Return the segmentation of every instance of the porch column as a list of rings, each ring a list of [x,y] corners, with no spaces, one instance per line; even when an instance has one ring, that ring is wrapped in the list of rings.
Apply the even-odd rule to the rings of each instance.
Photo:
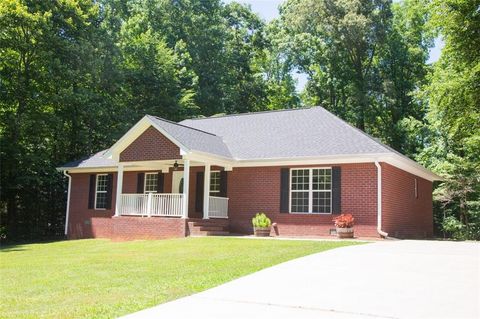
[[[182,218],[188,218],[188,208],[189,190],[189,186],[190,166],[190,161],[186,159],[185,161],[184,159],[183,188],[183,211]]]
[[[124,167],[122,163],[118,165],[117,176],[117,186],[116,193],[115,212],[115,216],[120,216],[121,202],[121,197],[123,186],[123,171]]]
[[[203,208],[203,219],[209,219],[209,202],[210,182],[210,164],[205,164],[204,181],[204,187]]]

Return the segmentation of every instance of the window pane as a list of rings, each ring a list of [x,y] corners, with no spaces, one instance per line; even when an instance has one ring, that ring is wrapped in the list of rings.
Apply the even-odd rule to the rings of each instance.
[[[210,193],[219,193],[220,191],[220,172],[211,172],[210,179]]]
[[[331,190],[331,170],[329,169],[313,169],[312,172],[313,178],[312,182],[313,190]]]
[[[107,191],[107,175],[97,175],[97,191]]]
[[[291,189],[294,190],[309,190],[309,170],[307,169],[294,169],[296,170],[292,170],[292,182]]]
[[[291,205],[291,211],[295,213],[306,212],[308,212],[309,207],[309,193],[307,192],[292,192]]]
[[[145,192],[157,192],[158,188],[158,174],[156,173],[147,173],[149,174],[145,174]]]
[[[98,209],[102,209],[106,208],[106,200],[107,194],[106,192],[96,193],[96,208]]]
[[[313,192],[312,197],[313,195],[313,198],[312,209],[314,213],[330,213],[331,211],[331,202],[330,198],[331,196],[331,192],[327,191],[328,192]]]

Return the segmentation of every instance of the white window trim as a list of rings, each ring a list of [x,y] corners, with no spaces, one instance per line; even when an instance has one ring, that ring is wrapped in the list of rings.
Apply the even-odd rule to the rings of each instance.
[[[211,191],[211,177],[213,173],[220,173],[220,171],[218,170],[214,170],[210,172],[210,178],[209,176],[210,180],[209,185],[210,187],[209,192],[209,196],[215,196],[219,195],[221,191],[220,189],[217,191]],[[220,180],[219,181],[220,183]],[[219,185],[220,187],[220,184]]]
[[[99,176],[108,176],[108,174],[96,174],[95,192],[95,198],[94,209],[97,210],[106,210],[106,208],[97,208],[97,194],[100,193],[107,193],[108,191],[109,190],[102,191],[98,191],[98,184]],[[108,180],[107,178],[107,182],[108,184]]]
[[[147,175],[158,175],[158,173],[145,173],[144,180],[144,194],[153,193],[158,193],[158,188],[157,191],[146,191],[147,181]],[[157,182],[158,184],[158,179]]]
[[[328,169],[332,172],[332,167],[297,167],[293,168],[290,168],[289,177],[289,214],[314,215],[332,215],[332,197],[333,179],[331,174],[331,190],[315,190],[315,192],[330,192],[330,212],[325,213],[321,212],[313,212],[313,169]],[[292,212],[292,207],[291,203],[292,199],[292,192],[303,192],[301,191],[296,191],[292,190],[292,170],[309,170],[309,188],[308,192],[309,200],[309,205],[308,212]],[[305,190],[302,191],[305,192]]]

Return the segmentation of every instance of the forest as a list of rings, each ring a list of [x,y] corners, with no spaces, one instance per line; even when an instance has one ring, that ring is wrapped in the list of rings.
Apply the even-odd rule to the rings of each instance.
[[[480,3],[476,0],[285,0],[279,8],[279,17],[268,22],[263,20],[246,5],[216,0],[1,0],[0,5],[0,232],[2,239],[29,241],[57,238],[63,235],[67,181],[55,167],[109,147],[146,113],[175,121],[195,117],[320,105],[442,176],[445,180],[434,187],[434,216],[436,236],[461,240],[480,238]],[[429,51],[437,37],[445,42],[439,61],[428,65]],[[295,72],[306,74],[308,81],[302,92],[296,89]]]

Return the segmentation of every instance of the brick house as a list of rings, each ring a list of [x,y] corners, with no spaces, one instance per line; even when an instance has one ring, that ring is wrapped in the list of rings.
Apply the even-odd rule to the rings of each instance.
[[[110,148],[85,159],[66,164],[59,168],[69,179],[65,232],[69,238],[103,237],[121,239],[184,237],[193,234],[252,233],[251,218],[258,212],[265,212],[276,225],[272,230],[272,235],[289,236],[329,236],[333,227],[332,218],[338,213],[352,213],[356,220],[355,231],[357,236],[430,237],[433,230],[432,203],[432,181],[440,179],[437,175],[352,126],[320,107],[253,113],[187,120],[177,123],[146,115]]]

